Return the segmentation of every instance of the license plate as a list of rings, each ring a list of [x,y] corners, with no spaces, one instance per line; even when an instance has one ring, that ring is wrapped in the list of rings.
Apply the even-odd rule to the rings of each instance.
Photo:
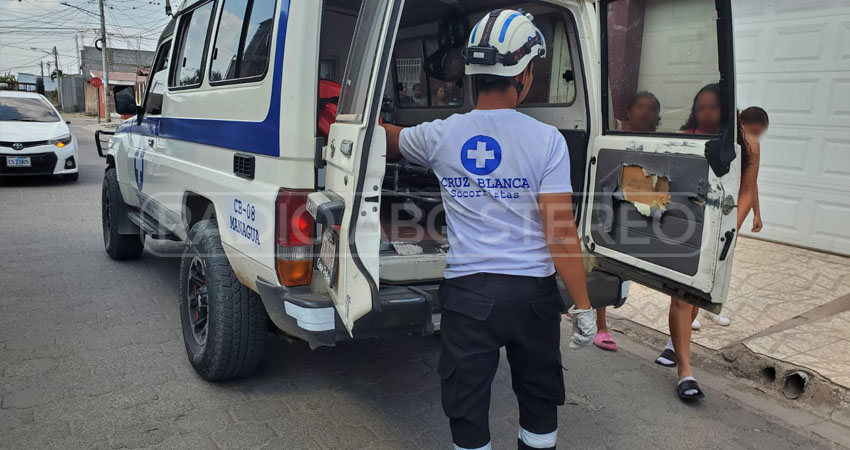
[[[31,157],[6,157],[7,167],[31,167]]]
[[[336,276],[338,256],[337,251],[338,236],[336,231],[329,227],[324,230],[322,237],[321,249],[317,263],[317,270],[321,273],[329,287],[334,287]]]

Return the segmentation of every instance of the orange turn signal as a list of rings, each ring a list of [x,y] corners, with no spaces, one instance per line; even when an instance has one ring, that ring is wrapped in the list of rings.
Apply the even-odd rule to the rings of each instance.
[[[313,267],[313,259],[292,261],[288,260],[278,259],[276,261],[279,280],[284,286],[296,286],[309,285],[311,282]]]

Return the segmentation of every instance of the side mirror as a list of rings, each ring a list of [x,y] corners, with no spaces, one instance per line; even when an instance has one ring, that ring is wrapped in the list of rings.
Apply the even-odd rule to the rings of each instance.
[[[118,114],[125,115],[133,115],[137,114],[137,109],[135,91],[134,86],[116,86],[113,90],[113,94],[116,111]]]
[[[72,124],[71,123],[71,121],[66,121],[65,123],[68,125]]]

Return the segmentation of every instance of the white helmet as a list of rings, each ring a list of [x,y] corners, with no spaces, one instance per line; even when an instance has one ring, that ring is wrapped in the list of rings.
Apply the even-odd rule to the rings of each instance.
[[[546,57],[546,44],[543,35],[533,23],[533,16],[524,12],[506,9],[492,11],[482,18],[474,27],[464,53],[466,75],[491,75],[505,77],[513,77],[523,72],[535,56]]]

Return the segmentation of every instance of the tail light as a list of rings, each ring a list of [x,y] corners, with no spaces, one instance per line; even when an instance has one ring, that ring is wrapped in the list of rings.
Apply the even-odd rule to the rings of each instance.
[[[294,286],[309,285],[311,281],[313,268],[313,247],[316,226],[313,216],[306,210],[307,196],[312,190],[291,190],[281,189],[278,194],[276,205],[276,268],[279,281],[283,286]]]

